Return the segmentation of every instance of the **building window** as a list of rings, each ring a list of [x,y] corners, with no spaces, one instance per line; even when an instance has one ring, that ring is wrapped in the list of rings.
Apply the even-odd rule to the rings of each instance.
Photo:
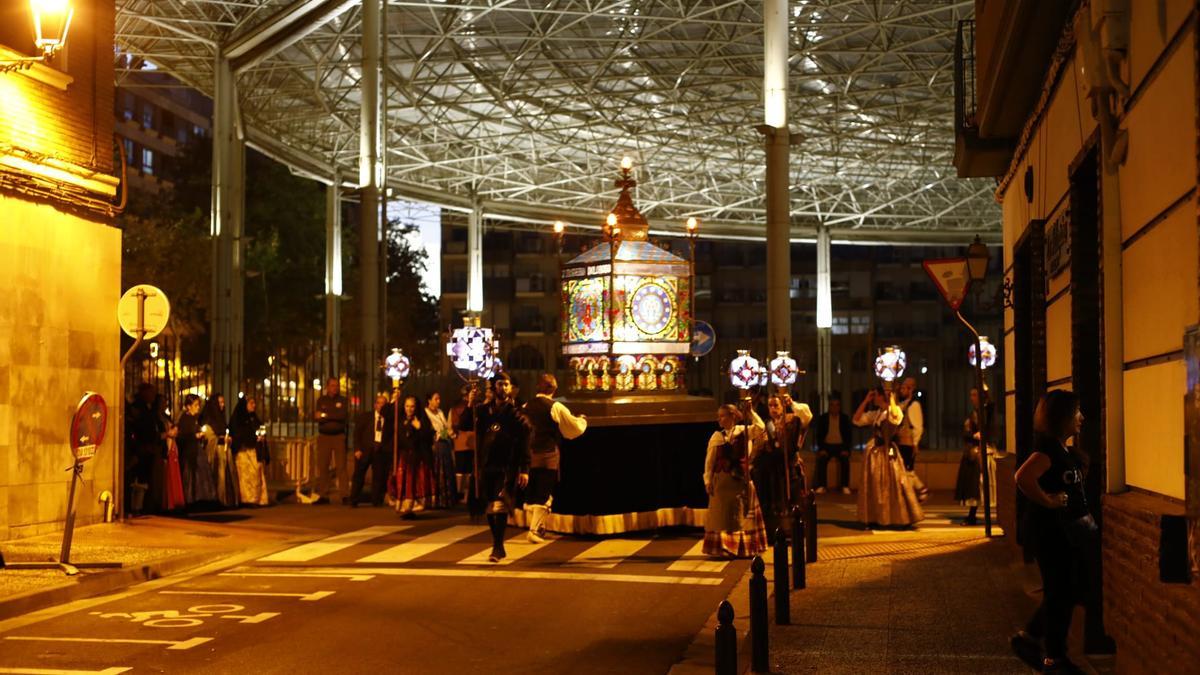
[[[192,136],[198,138],[202,138],[206,136],[206,133],[204,128],[198,125],[192,125]]]
[[[125,161],[130,166],[135,166],[136,162],[135,147],[133,141],[129,139],[124,139],[123,142],[125,153]]]
[[[134,112],[136,105],[136,98],[132,93],[126,92],[124,95],[124,105],[123,116],[125,120],[132,120],[134,116]]]
[[[154,174],[154,154],[152,150],[147,148],[143,148],[141,159],[142,160],[141,169],[143,173],[150,174]]]
[[[154,107],[147,103],[143,103],[142,114],[142,124],[145,129],[154,129]]]

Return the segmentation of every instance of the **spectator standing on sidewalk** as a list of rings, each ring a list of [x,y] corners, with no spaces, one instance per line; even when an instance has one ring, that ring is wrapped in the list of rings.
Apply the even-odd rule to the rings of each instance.
[[[147,503],[145,498],[156,472],[155,467],[165,455],[166,426],[156,410],[157,393],[154,385],[148,382],[139,384],[135,398],[126,407],[126,498],[132,513],[139,515],[157,510],[161,501]]]
[[[382,506],[388,478],[391,472],[392,459],[390,446],[384,447],[385,426],[390,426],[390,422],[381,412],[389,400],[385,394],[379,393],[375,398],[373,409],[360,412],[355,424],[354,439],[354,449],[355,465],[350,494],[350,507],[356,508],[360,500],[366,474],[369,468],[372,475],[371,498],[372,506]]]
[[[982,484],[982,466],[979,452],[980,430],[980,396],[977,388],[972,388],[970,394],[972,412],[964,422],[963,429],[964,450],[961,458],[956,481],[955,500],[969,507],[969,511],[963,523],[969,526],[977,525],[977,510],[981,500]],[[996,484],[995,447],[989,443],[987,447],[987,457],[989,472],[990,505],[995,509],[996,501]],[[993,438],[992,425],[994,405],[985,391],[983,407],[989,438]]]
[[[259,456],[259,430],[262,426],[262,422],[256,413],[256,398],[246,397],[239,400],[232,414],[229,427],[232,447],[235,454],[236,469],[239,480],[239,499],[244,504],[263,506],[269,504],[269,499],[263,461]]]
[[[539,377],[536,396],[522,407],[522,413],[532,429],[529,441],[531,461],[529,485],[525,493],[525,509],[528,514],[528,540],[532,543],[544,543],[545,524],[552,502],[552,494],[559,477],[560,445],[562,440],[578,438],[587,430],[587,419],[582,416],[575,417],[564,404],[553,400],[558,385],[553,374],[545,373]]]
[[[1089,511],[1084,489],[1084,474],[1082,464],[1065,446],[1066,441],[1079,433],[1083,422],[1078,396],[1072,392],[1057,390],[1046,393],[1035,411],[1035,439],[1034,450],[1016,473],[1017,486],[1032,504],[1027,516],[1028,532],[1043,583],[1043,601],[1025,630],[1012,638],[1013,646],[1019,653],[1036,649],[1038,637],[1044,638],[1044,657],[1042,673],[1079,673],[1083,672],[1067,658],[1066,644],[1075,603],[1082,600],[1076,589],[1081,576],[1080,568],[1089,564],[1087,552],[1099,537],[1098,525]]]
[[[183,400],[183,410],[177,422],[177,441],[185,501],[189,507],[197,503],[216,502],[217,496],[213,476],[203,444],[204,433],[200,428],[201,398],[194,394],[187,394]]]
[[[833,391],[831,395],[827,411],[817,418],[813,443],[816,450],[816,475],[814,479],[815,492],[821,494],[826,491],[828,463],[831,458],[837,460],[839,472],[838,489],[844,494],[850,494],[849,481],[850,456],[852,425],[849,417],[843,411],[839,392]]]
[[[214,475],[217,499],[225,507],[234,508],[238,506],[238,482],[234,457],[228,443],[228,424],[225,397],[217,392],[206,402],[201,418],[201,430],[204,434],[205,452]]]
[[[339,379],[331,377],[327,381],[322,395],[317,399],[314,417],[318,424],[318,433],[316,445],[316,457],[318,477],[315,488],[316,493],[328,502],[333,500],[334,493],[346,502],[348,493],[347,450],[348,402],[341,394]],[[332,492],[330,471],[331,459],[336,473],[336,493]]]

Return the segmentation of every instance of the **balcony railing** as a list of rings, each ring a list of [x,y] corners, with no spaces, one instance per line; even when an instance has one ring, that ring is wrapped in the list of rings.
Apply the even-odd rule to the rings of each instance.
[[[975,45],[975,19],[970,19],[959,20],[956,35],[954,68],[955,80],[955,122],[957,128],[977,130],[976,66]]]

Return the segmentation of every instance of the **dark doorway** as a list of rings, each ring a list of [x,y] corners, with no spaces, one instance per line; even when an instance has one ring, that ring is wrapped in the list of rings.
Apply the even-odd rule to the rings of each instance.
[[[1034,413],[1038,401],[1046,387],[1046,318],[1045,221],[1036,220],[1029,223],[1023,236],[1014,247],[1012,278],[1013,282],[1012,299],[1014,327],[1014,361],[1015,417],[1013,421],[1015,433],[1015,453],[1019,467],[1032,451],[1034,440]],[[1024,543],[1023,523],[1028,503],[1018,491],[1016,498],[1016,528],[1018,542]]]
[[[1105,458],[1104,415],[1103,318],[1101,288],[1101,248],[1099,200],[1099,172],[1096,145],[1092,145],[1076,164],[1071,172],[1069,193],[1071,251],[1072,375],[1073,389],[1080,397],[1081,410],[1086,421],[1076,444],[1077,449],[1086,459],[1088,466],[1085,489],[1094,517],[1100,518],[1100,499],[1105,483]]]

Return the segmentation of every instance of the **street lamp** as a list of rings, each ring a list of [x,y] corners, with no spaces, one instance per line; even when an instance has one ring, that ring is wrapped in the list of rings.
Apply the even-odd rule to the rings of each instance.
[[[985,280],[990,259],[990,253],[987,245],[982,242],[981,238],[977,235],[974,240],[969,246],[967,250],[967,259],[968,275],[972,283],[980,284]]]
[[[0,72],[10,72],[27,69],[36,63],[50,63],[54,57],[65,45],[73,13],[73,8],[68,0],[30,0],[30,5],[35,45],[41,56],[0,60]]]

